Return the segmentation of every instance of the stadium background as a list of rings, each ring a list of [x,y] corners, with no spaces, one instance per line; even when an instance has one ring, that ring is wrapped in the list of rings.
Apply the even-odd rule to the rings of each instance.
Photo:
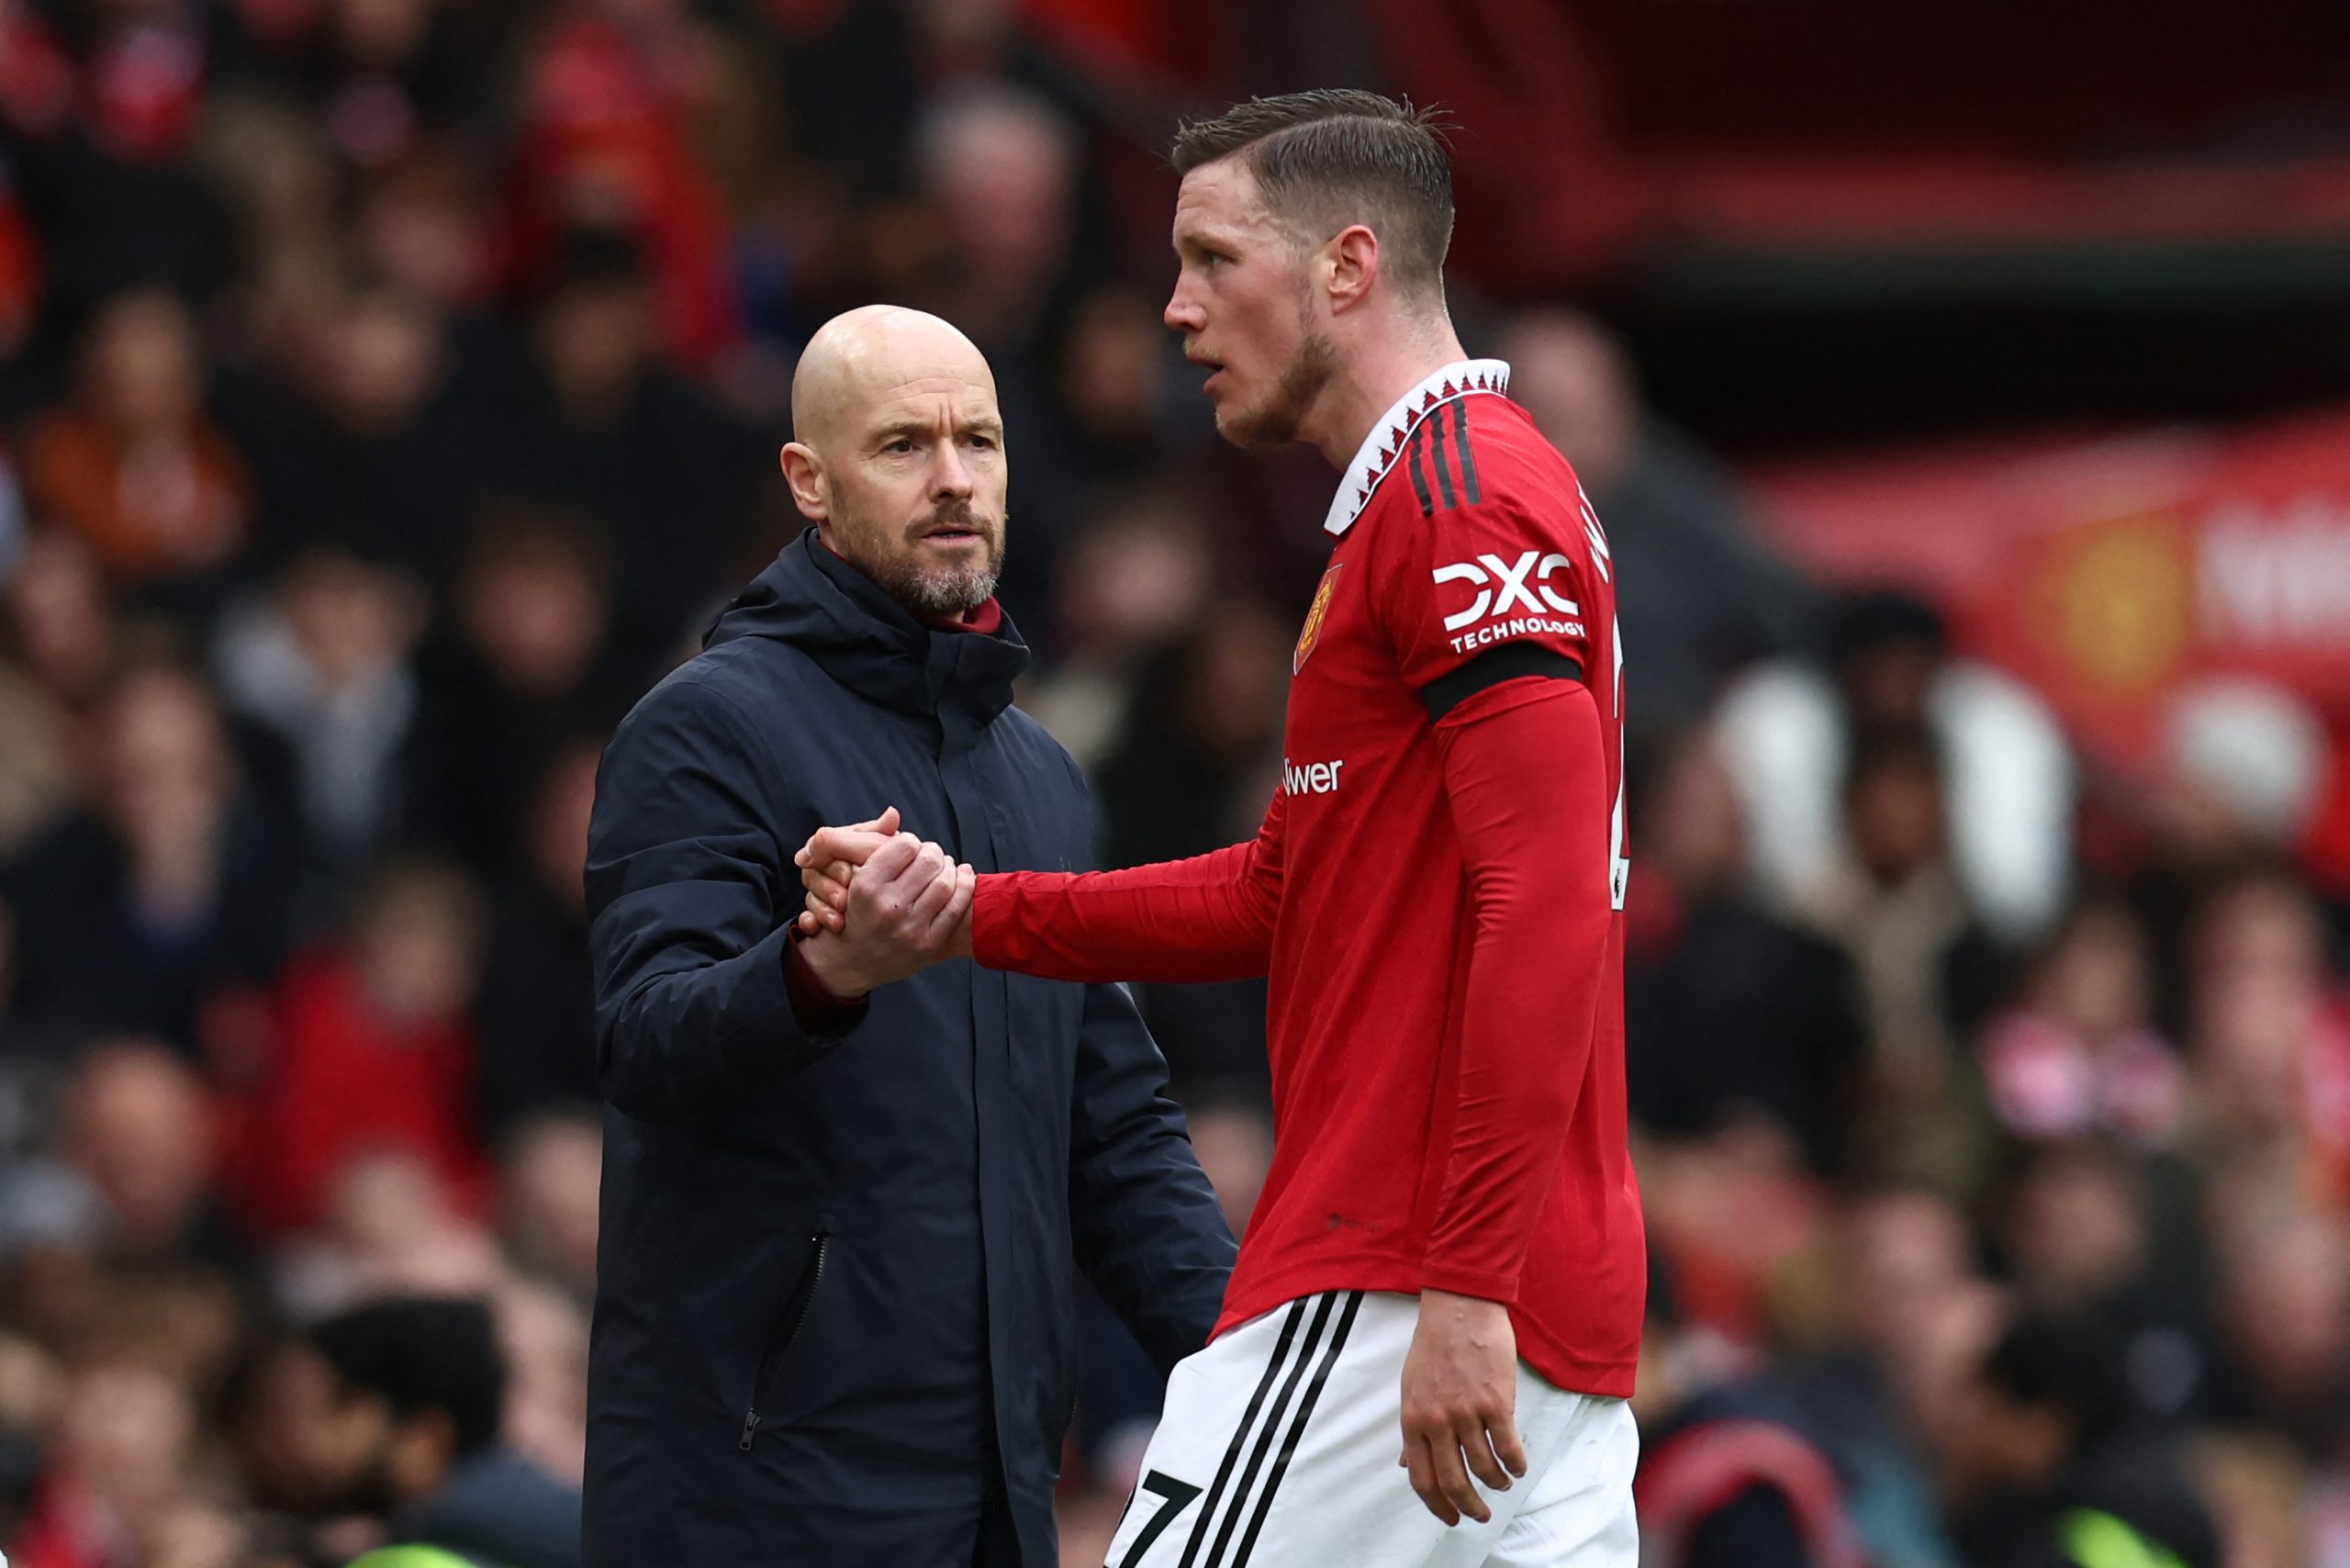
[[[1456,316],[1586,476],[1621,564],[1634,720],[1630,1072],[1660,1289],[1643,1416],[1662,1431],[1699,1397],[1785,1413],[1828,1449],[1877,1562],[1957,1563],[1986,1457],[2020,1440],[1979,1367],[2017,1313],[2063,1316],[2114,1422],[2168,1442],[2221,1521],[2231,1568],[2350,1564],[2350,18],[2328,2],[1841,0],[0,0],[0,1541],[32,1568],[208,1568],[300,1561],[238,1466],[285,1437],[249,1346],[387,1289],[488,1294],[511,1362],[508,1439],[559,1478],[578,1475],[598,1149],[578,870],[597,751],[611,722],[797,524],[774,470],[795,345],[833,310],[881,297],[936,308],[977,338],[998,371],[1015,456],[1007,603],[1039,655],[1023,698],[1089,767],[1112,864],[1196,853],[1250,832],[1276,773],[1289,645],[1315,575],[1327,475],[1312,454],[1226,451],[1158,319],[1173,183],[1158,156],[1176,118],[1253,91],[1361,83],[1445,106],[1457,130]],[[1237,1224],[1267,1158],[1259,989],[1156,991],[1145,1000]],[[1100,1324],[1068,1466],[1068,1562],[1097,1563],[1152,1411],[1147,1371]]]

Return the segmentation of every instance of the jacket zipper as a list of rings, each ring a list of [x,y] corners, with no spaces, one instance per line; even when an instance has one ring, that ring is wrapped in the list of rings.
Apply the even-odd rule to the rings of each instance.
[[[803,1327],[824,1273],[830,1238],[829,1230],[821,1230],[811,1238],[815,1249],[803,1277],[805,1285],[798,1291],[799,1302],[789,1327],[779,1339],[772,1340],[759,1357],[738,1441],[738,1451],[749,1452],[753,1448],[755,1433],[763,1419],[755,1406],[774,1360],[788,1350]]]

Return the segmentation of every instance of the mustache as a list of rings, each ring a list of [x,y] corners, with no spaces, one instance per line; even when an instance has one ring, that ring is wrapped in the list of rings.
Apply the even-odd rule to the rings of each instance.
[[[967,498],[957,498],[941,502],[929,516],[913,524],[911,531],[913,537],[922,537],[945,527],[952,526],[970,530],[992,538],[1000,529],[1000,521],[990,521],[979,515]]]

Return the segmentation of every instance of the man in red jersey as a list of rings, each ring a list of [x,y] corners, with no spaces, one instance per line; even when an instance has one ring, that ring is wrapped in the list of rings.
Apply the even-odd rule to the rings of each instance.
[[[1630,1490],[1638,1440],[1628,1411],[1645,1288],[1641,1216],[1627,1150],[1622,1024],[1623,668],[1607,543],[1568,465],[1505,395],[1507,365],[1465,356],[1449,319],[1441,277],[1453,213],[1443,144],[1426,117],[1372,94],[1331,90],[1249,102],[1179,135],[1178,281],[1167,308],[1228,439],[1250,446],[1300,439],[1320,448],[1343,476],[1324,523],[1333,552],[1295,647],[1282,783],[1255,841],[1189,860],[1100,874],[1016,873],[979,878],[966,949],[983,966],[1078,980],[1215,981],[1268,973],[1276,1151],[1210,1347],[1179,1366],[1109,1568],[1631,1565],[1638,1554]],[[812,924],[837,924],[849,869],[882,841],[869,831],[825,829],[802,852]]]

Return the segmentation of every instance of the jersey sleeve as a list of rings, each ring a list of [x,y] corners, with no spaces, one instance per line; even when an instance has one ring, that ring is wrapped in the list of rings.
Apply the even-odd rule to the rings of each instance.
[[[1375,594],[1377,608],[1406,682],[1446,710],[1488,676],[1559,675],[1583,679],[1595,662],[1589,616],[1597,610],[1590,539],[1585,533],[1579,493],[1528,498],[1523,489],[1494,487],[1449,509],[1437,503],[1404,528],[1390,530]],[[1472,663],[1479,675],[1448,702],[1448,683],[1460,684]]]

